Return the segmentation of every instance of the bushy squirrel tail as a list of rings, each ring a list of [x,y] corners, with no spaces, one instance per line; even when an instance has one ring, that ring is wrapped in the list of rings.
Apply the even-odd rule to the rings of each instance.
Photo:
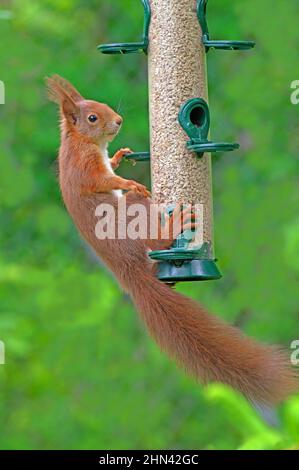
[[[241,331],[208,314],[204,309],[193,300],[182,295],[162,283],[149,272],[135,270],[129,286],[134,303],[151,335],[162,349],[184,367],[186,371],[202,382],[217,381],[231,386],[242,393],[252,402],[256,404],[269,406],[279,402],[298,389],[298,380],[287,353],[276,347],[263,345],[243,335]]]

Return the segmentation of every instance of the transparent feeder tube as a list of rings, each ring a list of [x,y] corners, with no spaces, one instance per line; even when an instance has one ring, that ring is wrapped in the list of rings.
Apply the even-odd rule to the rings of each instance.
[[[203,236],[204,243],[208,243],[211,249],[211,257],[213,257],[213,214],[211,168],[211,155],[206,154],[201,158],[186,148],[188,137],[178,122],[178,115],[181,107],[188,99],[202,97],[207,101],[206,54],[202,41],[202,33],[196,12],[196,0],[150,0],[152,14],[149,35],[149,48],[148,52],[149,68],[149,98],[150,120],[152,187],[154,202],[170,205],[179,202],[203,205],[203,221],[204,225]]]

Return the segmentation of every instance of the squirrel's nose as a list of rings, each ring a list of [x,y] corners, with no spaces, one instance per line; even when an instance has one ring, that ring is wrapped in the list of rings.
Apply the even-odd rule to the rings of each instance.
[[[123,120],[120,116],[115,120],[117,121],[115,121],[118,126],[122,126],[121,125],[123,121]]]

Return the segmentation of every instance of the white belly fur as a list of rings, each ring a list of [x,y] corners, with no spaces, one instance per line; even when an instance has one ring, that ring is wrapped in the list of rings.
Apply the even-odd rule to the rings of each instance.
[[[109,173],[114,174],[114,172],[111,166],[110,158],[109,158],[107,146],[103,149],[101,149],[102,154],[104,157],[104,163]],[[112,191],[115,196],[119,198],[122,197],[123,194],[121,190],[114,190]]]

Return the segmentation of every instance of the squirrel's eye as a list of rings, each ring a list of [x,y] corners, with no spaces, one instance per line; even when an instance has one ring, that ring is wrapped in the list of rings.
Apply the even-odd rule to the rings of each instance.
[[[93,123],[97,121],[98,117],[96,115],[92,114],[88,116],[88,120]]]

